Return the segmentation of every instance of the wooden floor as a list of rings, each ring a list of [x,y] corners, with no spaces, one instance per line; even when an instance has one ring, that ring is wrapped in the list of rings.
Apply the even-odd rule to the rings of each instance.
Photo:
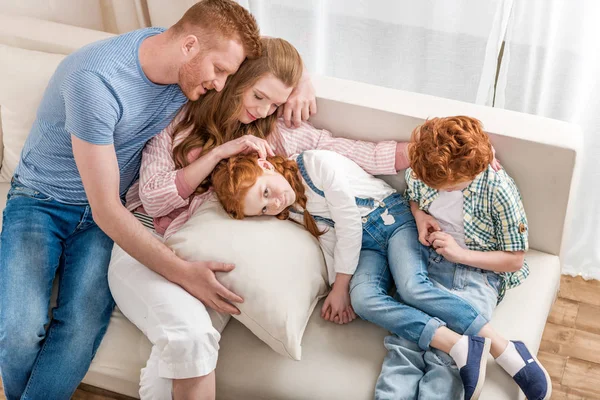
[[[553,382],[553,400],[569,400],[600,399],[600,281],[584,281],[584,279],[562,276],[559,297],[555,303],[547,322],[538,356],[549,372]],[[86,385],[81,385],[72,398],[78,400],[119,400],[130,399],[125,396],[114,394]],[[0,400],[6,399],[0,386]]]
[[[553,394],[552,399],[563,400],[600,399],[600,281],[584,281],[583,279],[563,276],[561,280],[561,286],[558,298],[547,321],[538,357],[548,371],[553,382]]]

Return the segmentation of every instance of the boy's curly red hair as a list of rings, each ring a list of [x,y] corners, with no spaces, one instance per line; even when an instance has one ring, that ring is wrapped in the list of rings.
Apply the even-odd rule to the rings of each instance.
[[[493,151],[488,135],[483,131],[481,122],[477,119],[465,116],[453,116],[455,117],[435,118],[428,120],[413,130],[408,150],[411,167],[416,178],[433,188],[439,188],[452,185],[474,179],[480,173],[485,170],[493,159]]]

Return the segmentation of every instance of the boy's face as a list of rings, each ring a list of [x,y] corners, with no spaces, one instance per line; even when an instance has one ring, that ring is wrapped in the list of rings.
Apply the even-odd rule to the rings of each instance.
[[[457,183],[453,183],[448,185],[442,185],[441,187],[435,188],[439,191],[451,192],[454,191],[461,191],[468,187],[473,181],[474,180],[465,180],[467,181],[462,181]]]

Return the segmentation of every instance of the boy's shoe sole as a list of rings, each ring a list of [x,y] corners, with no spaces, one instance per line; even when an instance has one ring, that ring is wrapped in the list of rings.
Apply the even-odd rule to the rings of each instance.
[[[484,338],[485,342],[484,343],[484,348],[483,355],[480,361],[479,376],[478,383],[473,393],[473,394],[469,400],[478,400],[484,385],[487,366],[487,361],[488,359],[487,354],[489,354],[491,346],[491,339],[487,338]]]
[[[532,354],[531,354],[535,361],[537,363],[544,373],[546,377],[548,384],[548,390],[545,397],[541,400],[547,400],[551,399],[552,389],[552,382],[550,378],[549,374],[543,365],[538,360],[536,355]]]
[[[528,355],[531,359],[528,361],[534,361],[539,369],[542,371],[546,380],[546,392],[543,398],[535,398],[538,400],[550,400],[552,393],[552,382],[550,378],[549,374],[543,365],[539,361],[536,355],[530,352],[523,342],[519,341],[512,341],[515,345],[519,344],[521,346],[527,351]],[[518,350],[526,364],[526,366],[522,368],[524,369],[530,364],[523,355],[519,349]],[[516,378],[520,371],[512,378],[520,385]]]

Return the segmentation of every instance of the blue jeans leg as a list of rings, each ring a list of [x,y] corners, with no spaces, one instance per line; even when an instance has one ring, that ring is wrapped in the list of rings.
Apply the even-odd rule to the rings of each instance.
[[[433,349],[424,352],[424,358],[425,364],[424,375],[419,384],[419,399],[464,399],[464,389],[458,368],[452,359],[449,355],[438,350]]]
[[[114,305],[108,285],[107,274],[113,242],[101,229],[94,224],[70,237],[66,242],[63,262],[59,270],[60,278],[58,301],[58,306],[53,313],[53,318],[47,332],[47,336],[33,369],[23,399],[38,399],[42,393],[53,393],[54,398],[69,398],[84,377],[106,331]]]
[[[415,344],[403,338],[394,335],[390,335],[384,339],[384,344],[388,352],[383,362],[382,369],[376,384],[375,395],[375,400],[411,400],[415,399],[438,400],[460,399],[464,397],[462,382],[457,368],[450,357],[444,353],[433,350],[424,351]]]
[[[44,326],[48,321],[48,310],[53,279],[58,268],[62,250],[59,228],[52,223],[52,210],[46,210],[48,202],[18,196],[9,200],[3,213],[3,226],[0,238],[0,367],[5,395],[9,400],[21,398],[45,336]]]
[[[363,249],[360,254],[359,263],[350,284],[350,292],[352,305],[356,314],[363,319],[376,324],[398,335],[427,348],[436,330],[445,323],[399,301],[388,294],[393,282],[387,262],[387,255],[379,251],[367,249]]]
[[[417,308],[430,315],[446,322],[449,328],[459,333],[468,335],[477,334],[488,321],[485,317],[481,315],[475,307],[460,297],[433,284],[429,278],[428,272],[429,250],[418,241],[418,232],[413,218],[405,224],[397,229],[389,239],[388,250],[388,255],[391,273],[395,282],[400,298],[407,304]]]
[[[491,271],[487,271],[449,262],[432,250],[428,267],[430,279],[439,288],[462,298],[474,306],[485,319],[490,320],[498,300],[498,293],[501,283],[501,277],[497,274]]]
[[[382,365],[382,369],[377,381],[375,389],[375,400],[410,400],[418,398],[419,390],[419,383],[424,376],[425,364],[423,356],[423,351],[414,343],[406,340],[395,335],[389,335],[384,340],[384,345],[387,350],[387,354]]]
[[[84,376],[105,332],[114,304],[107,284],[107,270],[113,242],[94,223],[88,206],[76,206],[63,204],[25,188],[21,191],[11,190],[4,214],[4,222],[0,245],[0,289],[4,289],[0,294],[0,366],[7,399],[69,399]],[[57,304],[47,330],[43,327],[47,320],[50,292],[56,271],[59,275],[59,291]]]

